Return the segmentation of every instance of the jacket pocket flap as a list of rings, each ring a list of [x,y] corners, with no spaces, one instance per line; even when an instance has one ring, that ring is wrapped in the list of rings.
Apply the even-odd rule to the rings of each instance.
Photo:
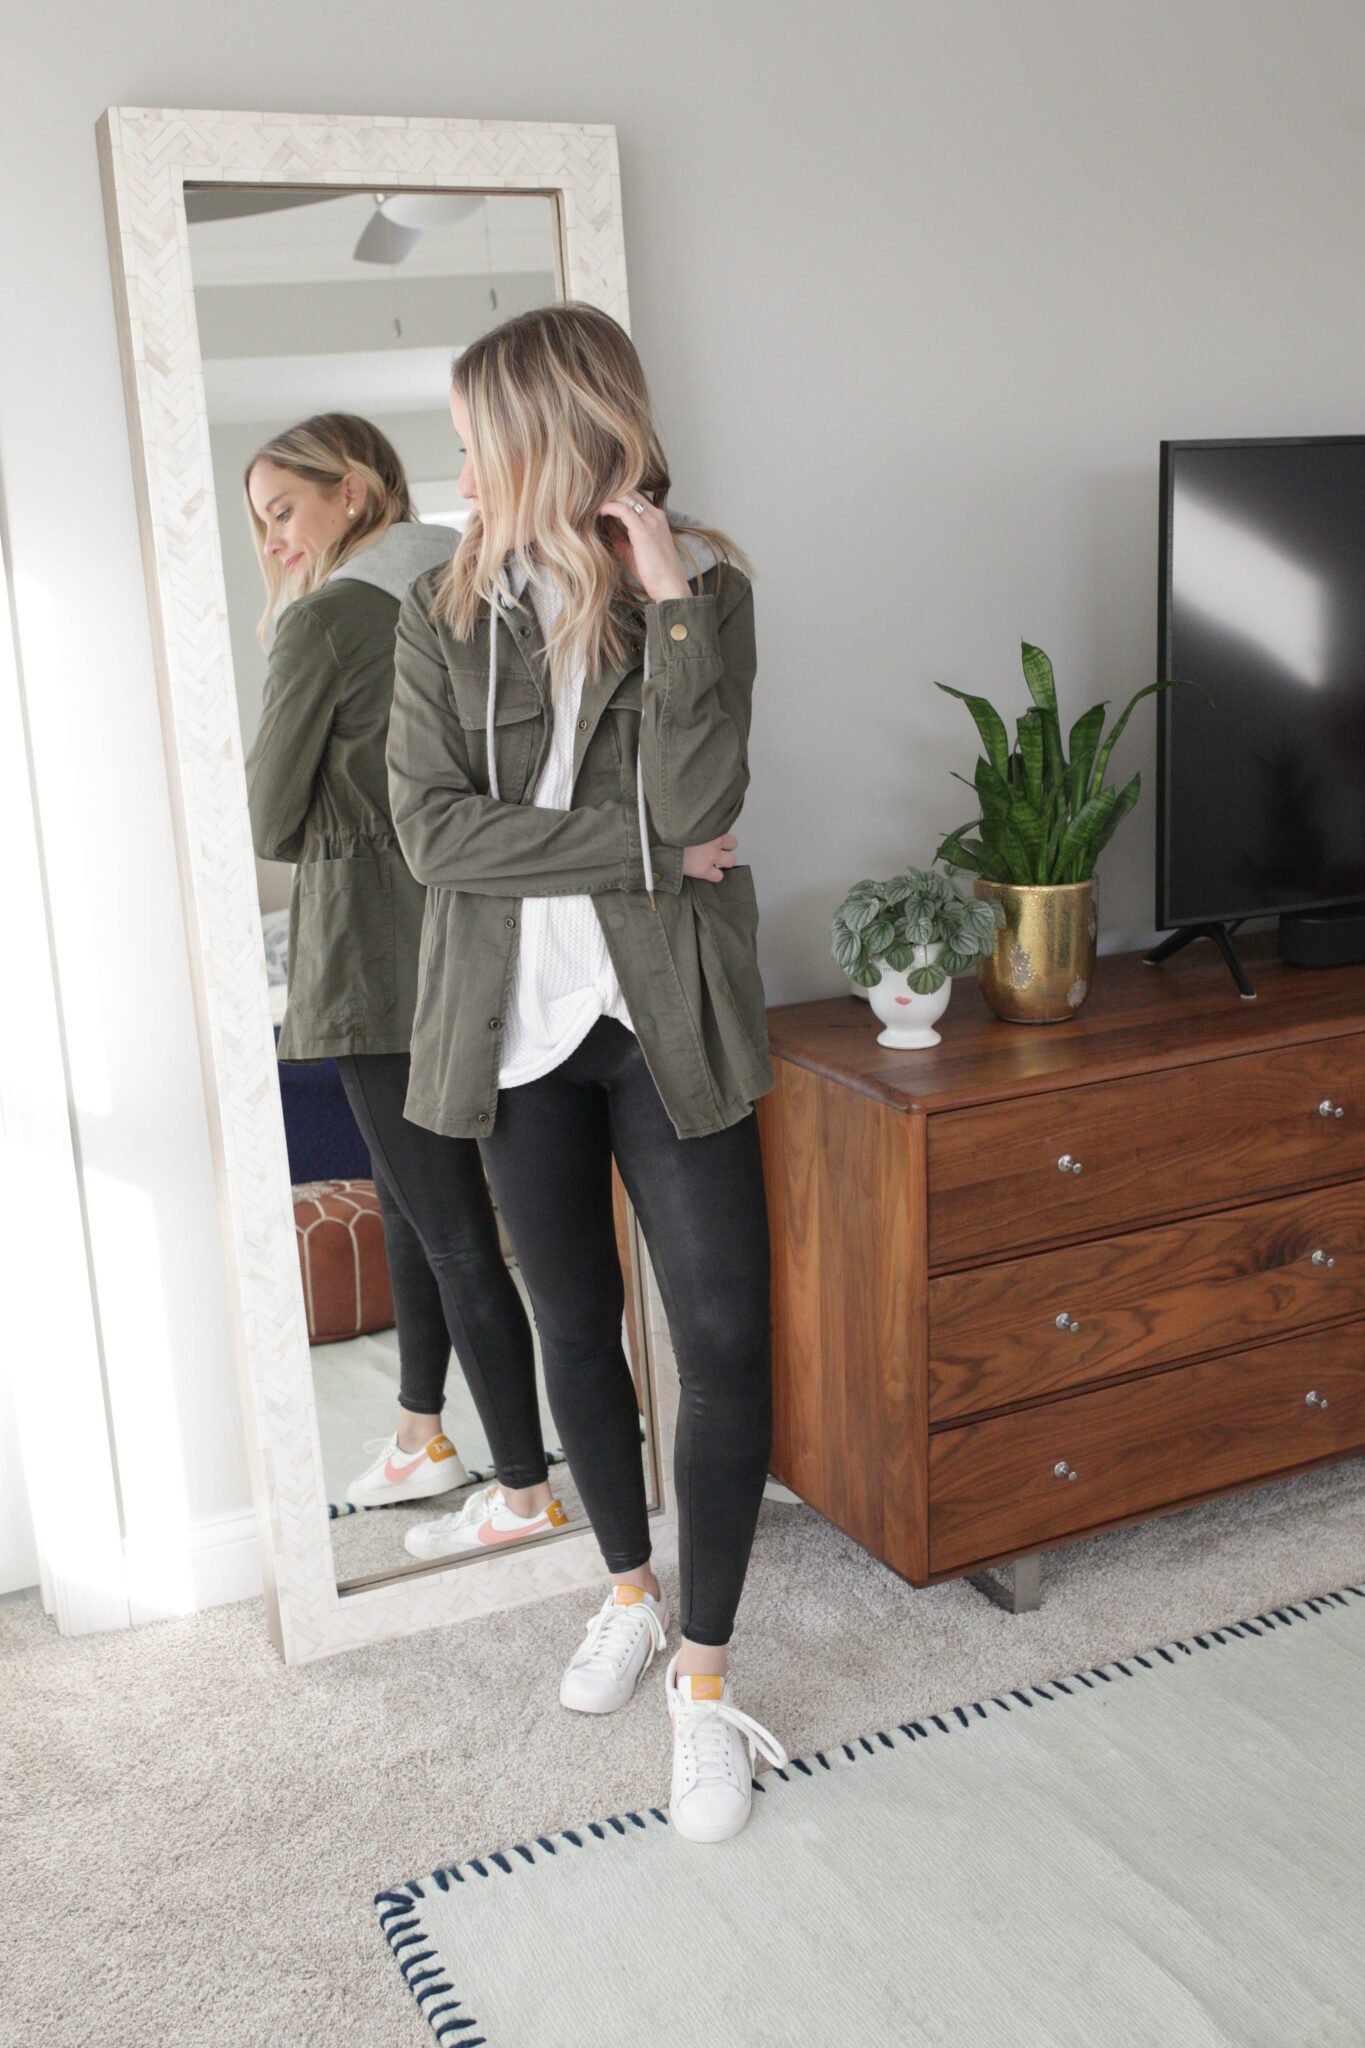
[[[532,684],[521,677],[499,678],[495,723],[498,728],[523,722],[541,714],[541,701]],[[447,682],[451,705],[460,724],[466,731],[485,731],[487,723],[487,679],[458,676]]]

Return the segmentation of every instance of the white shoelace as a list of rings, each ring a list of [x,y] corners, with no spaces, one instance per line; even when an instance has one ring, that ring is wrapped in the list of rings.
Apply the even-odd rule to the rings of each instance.
[[[466,1499],[460,1508],[437,1518],[425,1527],[446,1532],[483,1520],[493,1509],[502,1504],[501,1489],[494,1483],[479,1488]]]
[[[655,1655],[666,1647],[665,1630],[656,1611],[645,1600],[625,1605],[617,1604],[613,1596],[609,1596],[589,1623],[583,1641],[570,1660],[571,1668],[581,1668],[591,1663],[605,1664],[615,1676],[620,1674],[639,1641],[639,1620],[643,1619],[649,1639],[649,1650],[642,1671],[647,1670]]]
[[[728,1729],[734,1728],[746,1741],[751,1771],[759,1752],[776,1768],[785,1768],[790,1760],[784,1747],[770,1731],[727,1701],[703,1701],[692,1704],[685,1702],[679,1691],[676,1704],[676,1740],[691,1747],[698,1781],[709,1776],[728,1775]]]

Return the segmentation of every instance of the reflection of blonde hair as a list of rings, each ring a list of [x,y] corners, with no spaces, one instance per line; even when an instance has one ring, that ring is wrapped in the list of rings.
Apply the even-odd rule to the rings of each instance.
[[[433,611],[463,640],[471,636],[481,603],[493,603],[509,553],[530,569],[533,557],[557,582],[564,603],[547,648],[556,673],[584,664],[588,676],[624,657],[623,613],[641,594],[626,565],[613,552],[597,518],[601,503],[631,491],[663,505],[670,485],[666,459],[652,420],[647,386],[637,353],[622,326],[591,304],[567,303],[536,309],[511,319],[471,344],[452,365],[452,386],[467,407],[480,510],[469,521],[457,552],[436,593]],[[704,526],[675,527],[686,570],[697,565],[686,544],[689,535],[706,542],[719,560],[749,565],[726,536]]]
[[[397,452],[379,429],[362,417],[330,412],[304,420],[268,440],[252,457],[245,470],[248,511],[268,598],[258,632],[265,639],[271,622],[284,604],[319,587],[345,559],[379,537],[391,524],[415,518],[405,472]],[[352,473],[366,486],[366,500],[356,519],[295,578],[286,578],[279,559],[265,553],[265,527],[250,500],[250,479],[255,466],[263,460],[289,470],[330,494]]]

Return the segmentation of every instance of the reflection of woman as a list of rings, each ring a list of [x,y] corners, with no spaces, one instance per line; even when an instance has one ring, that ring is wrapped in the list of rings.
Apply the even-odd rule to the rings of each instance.
[[[563,1704],[597,1714],[623,1706],[666,1636],[667,1612],[653,1572],[633,1387],[621,1347],[622,1284],[613,1244],[610,1173],[613,1154],[645,1231],[669,1318],[682,1382],[676,1458],[683,1638],[664,1685],[675,1733],[671,1815],[682,1834],[709,1842],[737,1832],[749,1814],[754,1745],[784,1761],[776,1741],[732,1703],[725,1662],[766,1476],[771,1427],[767,1223],[753,1099],[771,1085],[751,879],[728,835],[744,796],[754,650],[751,587],[722,536],[679,523],[685,569],[664,506],[669,481],[637,355],[621,327],[595,308],[568,305],[522,315],[474,343],[455,363],[452,414],[468,454],[459,487],[476,511],[450,569],[421,577],[402,605],[388,760],[395,824],[413,872],[430,887],[408,1114],[432,1130],[478,1137],[533,1300],[552,1411],[613,1583],[561,1682]]]
[[[544,1532],[564,1520],[546,1480],[529,1322],[503,1258],[478,1148],[404,1121],[424,888],[410,873],[397,846],[389,807],[385,762],[399,600],[418,573],[450,561],[454,532],[416,524],[400,459],[383,434],[363,419],[331,413],[305,421],[266,443],[247,468],[246,490],[274,628],[261,724],[247,766],[253,838],[260,857],[297,861],[291,903],[288,1004],[278,1051],[285,1061],[334,1057],[371,1156],[392,1282],[400,1359],[399,1413],[394,1435],[347,1491],[357,1507],[429,1498],[468,1483],[468,1474],[440,1424],[447,1368],[453,1344],[482,1421],[502,1489],[494,1520],[496,1537]],[[488,1488],[441,1523],[417,1554],[442,1555],[476,1541],[473,1531],[488,1515]]]

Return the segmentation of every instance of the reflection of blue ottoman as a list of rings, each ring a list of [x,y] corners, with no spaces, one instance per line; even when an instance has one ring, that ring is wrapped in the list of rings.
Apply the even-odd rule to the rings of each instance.
[[[332,1180],[372,1179],[372,1169],[369,1152],[348,1102],[334,1059],[303,1063],[281,1063],[278,1067],[291,1183],[296,1187],[304,1183]]]

